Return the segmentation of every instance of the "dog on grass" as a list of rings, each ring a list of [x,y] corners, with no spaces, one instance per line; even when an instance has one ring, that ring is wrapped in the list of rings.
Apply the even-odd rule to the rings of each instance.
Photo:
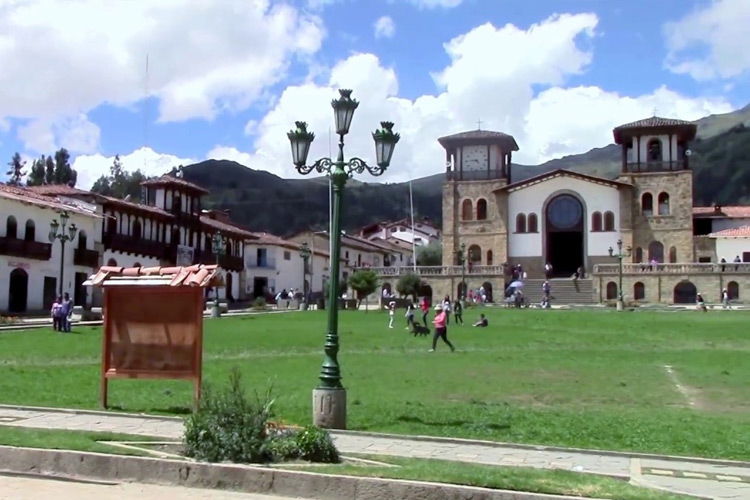
[[[430,329],[425,326],[422,325],[418,322],[414,322],[413,327],[411,332],[415,337],[418,336],[427,336],[431,333]]]

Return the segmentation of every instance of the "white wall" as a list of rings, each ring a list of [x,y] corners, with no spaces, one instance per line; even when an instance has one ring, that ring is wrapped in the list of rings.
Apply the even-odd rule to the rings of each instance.
[[[743,252],[750,252],[750,237],[716,237],[716,250],[717,262],[724,258],[728,262],[732,262],[738,255],[742,260]]]
[[[644,136],[633,138],[633,146],[628,153],[628,163],[638,163],[638,151],[640,148],[640,163],[647,163],[648,157],[648,144],[651,139],[659,139],[662,144],[662,161],[677,161],[680,159],[678,155],[678,139],[676,135],[672,135],[672,144],[671,148],[672,154],[670,159],[670,146],[669,135],[655,135],[651,136]]]
[[[545,254],[542,243],[545,226],[544,205],[554,196],[568,192],[576,193],[584,200],[584,230],[586,234],[586,251],[589,256],[608,255],[608,247],[615,247],[619,237],[620,213],[619,193],[616,188],[598,184],[567,176],[558,176],[510,193],[508,202],[509,214],[509,257],[536,257]],[[591,214],[597,211],[603,213],[609,211],[615,214],[615,232],[591,232]],[[515,234],[516,216],[520,213],[528,214],[535,213],[538,219],[538,233]]]
[[[61,241],[55,241],[52,245],[50,260],[42,261],[33,259],[0,255],[0,312],[8,309],[9,297],[10,273],[17,268],[24,269],[28,275],[27,310],[40,310],[43,306],[44,278],[48,277],[56,279],[56,291],[59,287],[61,252]],[[32,220],[35,225],[35,241],[49,244],[50,222],[54,219],[59,219],[59,214],[51,209],[21,203],[17,201],[0,198],[0,236],[6,237],[6,222],[8,214],[13,214],[17,222],[17,238],[24,239],[26,220]],[[76,272],[92,274],[95,269],[74,265],[74,251],[78,244],[78,237],[81,231],[85,231],[87,238],[87,249],[93,250],[95,242],[100,240],[102,220],[97,217],[84,215],[69,211],[70,217],[68,224],[75,224],[79,230],[74,240],[67,242],[65,246],[63,292],[67,292],[74,297],[74,280]],[[87,297],[89,304],[92,294],[88,293]]]

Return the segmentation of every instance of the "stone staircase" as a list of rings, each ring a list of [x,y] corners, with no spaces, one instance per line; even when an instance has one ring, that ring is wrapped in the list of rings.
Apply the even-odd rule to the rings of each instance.
[[[549,280],[551,287],[552,305],[589,304],[595,304],[593,293],[593,283],[591,279],[581,279],[577,280],[577,287],[571,278],[558,278]],[[526,299],[532,304],[540,304],[542,297],[542,289],[543,279],[527,279],[524,284],[523,292]]]

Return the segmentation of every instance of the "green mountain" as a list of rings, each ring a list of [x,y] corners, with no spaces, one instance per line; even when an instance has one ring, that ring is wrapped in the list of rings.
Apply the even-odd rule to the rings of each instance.
[[[328,223],[328,183],[326,177],[285,179],[264,171],[255,170],[228,160],[209,160],[185,167],[184,178],[212,191],[207,200],[208,207],[229,210],[234,221],[256,231],[266,231],[281,235],[287,235],[310,227],[325,229]],[[732,113],[709,116],[698,120],[698,138],[692,146],[691,166],[695,173],[694,201],[700,205],[750,203],[750,105]],[[342,228],[352,229],[374,222],[409,217],[409,183],[371,183],[351,180],[345,191]],[[612,144],[581,154],[567,156],[534,166],[514,165],[512,174],[514,182],[552,170],[561,168],[604,177],[615,177],[620,169],[620,148]],[[443,172],[412,181],[415,218],[427,217],[435,223],[441,223]]]

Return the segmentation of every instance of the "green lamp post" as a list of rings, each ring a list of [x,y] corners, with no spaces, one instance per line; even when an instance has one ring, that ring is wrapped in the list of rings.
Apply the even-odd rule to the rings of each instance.
[[[400,135],[393,132],[393,122],[381,122],[381,128],[372,133],[375,144],[376,154],[376,166],[369,165],[362,159],[354,157],[345,162],[344,155],[344,137],[348,134],[354,113],[360,103],[351,98],[352,90],[340,89],[338,99],[333,100],[331,104],[334,111],[336,133],[339,137],[338,154],[337,159],[321,158],[310,165],[306,164],[311,145],[315,137],[314,133],[308,131],[306,122],[295,122],[295,129],[287,133],[291,146],[293,163],[300,174],[306,175],[312,172],[327,174],[331,179],[333,190],[332,229],[331,227],[332,248],[330,260],[329,303],[326,338],[324,346],[325,356],[319,377],[321,383],[313,391],[313,423],[324,428],[346,429],[346,393],[341,381],[341,373],[338,358],[339,347],[338,324],[338,305],[340,274],[340,225],[342,197],[347,180],[354,174],[367,172],[376,176],[381,175],[387,170]]]
[[[306,286],[306,279],[308,272],[308,263],[310,258],[312,254],[311,250],[307,242],[303,242],[300,248],[300,255],[303,260],[303,267],[302,278],[303,276],[301,291],[302,289],[302,298],[300,306],[301,310],[306,310],[308,306],[307,301],[307,296],[308,290]]]
[[[69,214],[64,211],[59,214],[59,220],[53,220],[50,224],[49,240],[51,244],[58,240],[61,242],[61,250],[59,276],[59,295],[63,296],[64,284],[64,272],[65,250],[65,246],[67,242],[74,240],[78,230],[75,224],[71,223],[68,227]]]
[[[621,312],[624,308],[624,299],[622,290],[623,272],[623,259],[631,257],[632,248],[629,245],[623,252],[623,243],[621,239],[618,239],[617,244],[617,252],[615,255],[613,247],[609,247],[608,252],[609,252],[609,256],[618,259],[619,264],[618,271],[618,289],[617,310]]]
[[[225,239],[221,233],[217,231],[212,237],[212,250],[215,256],[217,269],[220,267],[220,259],[225,250]],[[219,287],[215,287],[214,302],[212,309],[212,317],[217,318],[221,317],[221,312],[219,300]]]

